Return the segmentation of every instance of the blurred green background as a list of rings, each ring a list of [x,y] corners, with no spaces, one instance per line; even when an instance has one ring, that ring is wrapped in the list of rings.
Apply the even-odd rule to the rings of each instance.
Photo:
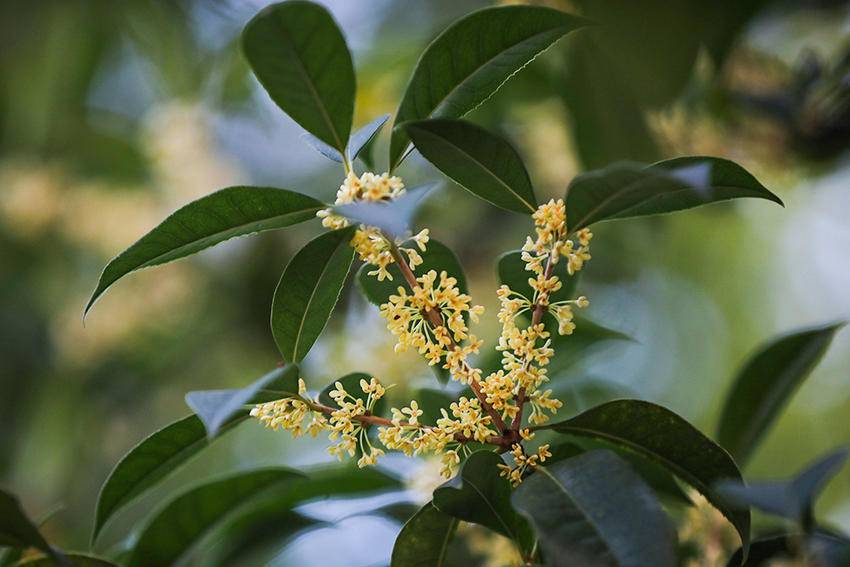
[[[276,108],[249,73],[237,39],[243,24],[265,4],[261,1],[0,0],[0,484],[17,492],[36,518],[54,511],[44,530],[60,545],[82,549],[87,541],[98,487],[121,455],[146,434],[188,412],[182,397],[188,390],[244,385],[274,366],[279,359],[267,325],[273,287],[292,252],[320,229],[317,223],[221,245],[195,258],[133,275],[107,294],[82,326],[82,308],[105,262],[182,204],[230,184],[282,186],[331,200],[342,174],[300,139],[301,129]],[[636,339],[595,350],[565,371],[558,386],[567,402],[562,415],[579,411],[602,396],[625,393],[666,404],[712,435],[728,383],[749,352],[781,331],[850,317],[850,10],[846,1],[552,1],[546,4],[589,16],[602,24],[550,48],[469,118],[509,135],[527,161],[540,200],[561,197],[574,174],[620,159],[648,161],[685,154],[719,155],[739,161],[786,202],[785,209],[758,201],[718,205],[673,216],[599,225],[580,291],[591,298],[590,317]],[[358,71],[357,126],[393,110],[418,55],[430,39],[458,16],[491,3],[466,0],[323,0],[346,34]],[[844,330],[801,390],[746,471],[748,478],[787,476],[817,455],[850,439],[850,331]],[[489,206],[448,184],[430,198],[416,223],[456,250],[465,265],[473,298],[489,308],[479,333],[492,345],[497,335],[494,258],[519,246],[530,229],[528,221]],[[351,370],[367,371],[402,388],[438,385],[418,358],[390,356],[392,341],[375,312],[351,286],[303,371],[314,390]],[[159,495],[195,478],[262,463],[301,465],[328,461],[321,442],[290,439],[250,423],[167,484]],[[338,565],[379,564],[389,551],[396,524],[361,517],[309,536],[350,550]],[[819,514],[833,524],[850,530],[850,474],[837,477],[819,503]],[[416,155],[399,170],[409,186],[439,174]],[[433,483],[420,467],[388,460],[417,487]],[[298,543],[277,560],[280,564],[308,564],[307,544]],[[155,498],[142,500],[123,521],[129,526],[148,509]],[[386,131],[374,149],[379,171],[386,167]],[[365,529],[378,535],[365,546]]]

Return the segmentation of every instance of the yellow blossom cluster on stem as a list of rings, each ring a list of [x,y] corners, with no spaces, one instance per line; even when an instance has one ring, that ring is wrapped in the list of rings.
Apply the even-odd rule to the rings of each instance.
[[[546,367],[554,354],[550,334],[542,319],[547,312],[556,319],[560,335],[574,332],[573,309],[588,306],[586,297],[555,301],[551,298],[564,284],[553,270],[558,261],[565,261],[568,274],[574,274],[590,259],[589,245],[592,235],[586,228],[570,234],[563,200],[553,200],[540,206],[533,215],[536,238],[528,238],[520,253],[530,277],[531,298],[504,285],[496,292],[502,305],[498,315],[502,330],[496,349],[502,353],[502,369],[485,377],[470,361],[471,355],[477,354],[483,342],[469,332],[468,322],[477,322],[484,308],[473,304],[470,296],[459,289],[457,279],[445,271],[414,272],[423,262],[417,250],[425,252],[429,236],[427,228],[411,238],[416,248],[403,248],[404,241],[389,237],[378,228],[360,225],[350,243],[379,280],[392,279],[388,266],[396,262],[405,281],[379,310],[390,331],[397,337],[396,352],[414,348],[432,365],[440,364],[456,380],[470,386],[475,397],[461,397],[444,409],[433,424],[420,423],[423,411],[414,399],[407,407],[391,409],[391,419],[373,415],[375,403],[384,396],[385,388],[375,379],[359,382],[363,397],[351,396],[338,381],[330,395],[337,407],[330,408],[307,396],[302,380],[298,397],[256,405],[251,413],[272,429],[283,428],[297,435],[327,431],[334,444],[328,451],[339,457],[360,453],[359,466],[374,464],[384,451],[374,446],[368,435],[369,426],[378,426],[377,437],[383,447],[410,455],[441,454],[443,476],[453,476],[471,441],[496,445],[513,456],[514,465],[499,465],[503,475],[516,487],[524,476],[552,455],[545,444],[529,455],[522,444],[534,436],[528,429],[521,429],[523,405],[530,404],[529,423],[541,424],[563,405],[541,386],[548,381]],[[366,173],[358,177],[350,170],[337,195],[336,205],[362,201],[391,201],[404,193],[404,183],[396,177]],[[349,225],[349,220],[328,208],[318,213],[324,226],[335,230]],[[523,314],[531,320],[523,327],[516,323]]]

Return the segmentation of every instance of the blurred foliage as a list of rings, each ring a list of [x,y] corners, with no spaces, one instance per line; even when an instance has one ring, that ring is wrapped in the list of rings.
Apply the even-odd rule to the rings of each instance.
[[[0,484],[19,493],[35,518],[61,504],[44,528],[52,541],[82,549],[89,531],[97,488],[118,458],[147,433],[187,413],[182,393],[199,387],[242,386],[278,362],[267,314],[277,279],[291,254],[316,231],[308,227],[227,244],[190,261],[136,274],[106,296],[83,327],[79,316],[103,264],[180,205],[220,188],[241,182],[282,186],[328,200],[340,182],[334,169],[299,139],[301,130],[281,115],[251,77],[238,47],[238,32],[261,2],[211,1],[8,0],[0,3],[0,380]],[[513,138],[544,198],[560,196],[575,173],[619,159],[650,161],[682,154],[712,154],[739,160],[785,200],[786,210],[722,204],[685,216],[603,226],[594,242],[594,265],[581,281],[601,299],[590,309],[595,318],[634,337],[635,344],[617,340],[564,371],[577,385],[563,397],[580,405],[586,390],[609,398],[624,389],[671,406],[706,430],[713,430],[730,379],[754,347],[780,331],[850,315],[849,246],[850,52],[846,30],[848,3],[836,0],[715,2],[552,2],[544,3],[596,19],[598,29],[556,44],[470,117]],[[325,1],[349,35],[359,78],[355,128],[392,109],[422,47],[446,23],[486,2]],[[850,342],[847,331],[838,334],[830,351],[747,468],[747,473],[791,472],[826,448],[848,441]],[[517,243],[528,227],[453,187],[437,193],[426,203],[422,221],[461,257],[474,298],[489,307],[480,336],[495,337],[494,259]],[[413,356],[387,356],[391,341],[371,307],[353,293],[343,303],[304,365],[323,384],[353,368],[418,387],[438,387],[431,373]],[[253,423],[251,444],[238,432],[162,488],[169,493],[193,479],[257,464],[308,463],[323,447],[259,432]],[[831,523],[850,528],[850,480],[839,476],[817,505]],[[413,184],[433,171],[414,155],[403,173]],[[388,549],[359,550],[349,559],[368,565]],[[297,545],[280,561],[307,565],[308,552]],[[427,487],[431,463],[407,474]],[[390,136],[384,131],[375,144],[379,169]],[[354,521],[350,529],[398,529]],[[143,506],[124,518],[128,526],[141,517]]]

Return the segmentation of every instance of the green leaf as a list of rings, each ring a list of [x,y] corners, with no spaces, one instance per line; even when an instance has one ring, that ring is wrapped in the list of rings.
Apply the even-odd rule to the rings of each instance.
[[[814,525],[813,510],[815,499],[826,483],[838,473],[850,454],[850,450],[843,448],[832,452],[808,466],[789,481],[775,481],[745,484],[737,481],[721,481],[715,486],[722,497],[734,505],[744,508],[751,506],[769,514],[777,515],[796,522],[802,526],[805,531],[810,531]]]
[[[203,422],[195,415],[189,415],[153,433],[128,452],[114,468],[100,490],[95,515],[95,522],[91,540],[93,545],[102,529],[110,518],[119,510],[163,479],[209,444],[209,439]],[[248,415],[248,411],[238,411],[220,428],[219,434],[229,430],[246,419]]]
[[[159,225],[107,264],[85,309],[86,314],[104,291],[120,278],[133,271],[166,263],[187,256],[234,237],[285,227],[314,218],[317,211],[325,206],[311,197],[287,190],[263,187],[238,186],[223,189],[186,205],[174,213]]]
[[[348,149],[349,154],[352,161],[358,157],[361,153],[376,137],[384,125],[390,117],[388,113],[376,118],[360,128],[352,134],[349,142]]]
[[[328,384],[320,393],[318,399],[322,404],[332,408],[338,408],[337,404],[330,396],[330,392],[334,390],[337,382],[341,383],[348,393],[355,398],[361,399],[366,403],[368,395],[363,393],[360,386],[360,380],[364,380],[368,383],[373,377],[367,373],[355,372],[346,375]],[[382,415],[385,406],[386,398],[382,398],[376,402],[373,413],[375,415]]]
[[[244,388],[238,389],[196,391],[190,392],[185,397],[186,404],[194,411],[205,426],[210,439],[214,438],[223,426],[244,409],[245,404],[260,403],[274,400],[297,396],[298,388],[299,368],[294,364],[289,364],[268,373]]]
[[[548,564],[556,566],[586,565],[619,567],[676,566],[676,536],[668,518],[649,487],[628,464],[611,451],[597,450],[537,469],[515,491],[512,499],[515,507],[531,520]]]
[[[287,469],[275,468],[242,472],[217,480],[207,482],[186,491],[172,500],[156,513],[142,530],[128,563],[129,567],[145,566],[150,567],[173,565],[203,536],[252,498],[275,487],[303,477],[300,473]]]
[[[70,564],[74,567],[118,567],[117,564],[105,559],[89,555],[74,553],[69,553],[64,556],[70,563],[64,563],[56,559],[49,557],[33,557],[25,559],[15,564],[18,567],[63,567]]]
[[[772,340],[754,353],[738,374],[727,396],[721,415],[718,432],[718,441],[743,465],[749,460],[761,440],[796,390],[812,371],[824,354],[836,333],[845,323],[837,323],[797,331]]]
[[[456,22],[437,37],[422,54],[406,88],[395,119],[395,126],[408,121],[432,118],[460,118],[477,107],[494,93],[510,78],[563,35],[587,25],[587,20],[542,6],[503,6],[483,9],[472,13]],[[390,149],[390,169],[394,170],[404,158],[409,140],[404,130],[393,128]]]
[[[404,525],[395,542],[391,559],[391,567],[443,567],[447,565],[447,555],[448,547],[458,525],[458,520],[440,511],[429,502]]]
[[[431,424],[436,424],[437,419],[441,418],[441,409],[448,409],[451,403],[455,401],[457,397],[444,390],[440,390],[428,388],[420,388],[411,399],[417,400],[420,409],[423,413],[419,419],[420,423]]]
[[[407,122],[400,125],[408,135],[421,154],[441,171],[471,193],[488,202],[501,208],[523,214],[531,214],[536,210],[537,204],[530,178],[520,156],[507,140],[472,123],[460,120],[435,119]]]
[[[311,241],[294,256],[285,269],[276,288],[271,308],[271,329],[276,343],[285,360],[289,362],[299,362],[304,358],[323,330],[337,302],[354,258],[354,250],[349,244],[355,228],[351,226],[345,229],[324,233]]]
[[[595,322],[577,314],[572,321],[576,324],[576,328],[571,335],[561,335],[557,333],[557,329],[552,329],[552,347],[555,353],[548,367],[550,375],[554,376],[558,373],[569,370],[584,357],[604,346],[609,345],[612,341],[627,342],[634,342],[633,338],[626,334]],[[548,323],[548,317],[543,320]]]
[[[6,546],[14,548],[35,548],[44,552],[52,557],[61,558],[61,554],[50,546],[34,523],[29,519],[16,496],[0,488],[0,546]]]
[[[793,565],[795,558],[799,558],[802,552],[806,559],[805,565],[815,565],[819,567],[846,567],[850,562],[850,541],[844,537],[823,531],[819,531],[807,536],[800,533],[789,533],[766,537],[753,541],[746,562],[743,562],[743,550],[739,548],[731,557],[727,563],[727,567],[769,567],[788,563]]]
[[[649,166],[627,163],[617,163],[603,169],[589,172],[576,177],[567,189],[566,208],[570,230],[574,232],[599,221],[673,212],[715,202],[746,197],[767,199],[782,205],[782,201],[768,190],[743,168],[731,161],[714,157],[692,156],[662,161]]]
[[[534,536],[527,521],[514,510],[511,504],[511,487],[507,479],[500,476],[497,465],[503,462],[499,456],[491,451],[484,450],[473,453],[463,464],[459,474],[436,489],[433,493],[433,505],[442,512],[461,520],[482,525],[504,535],[513,540],[528,553],[533,546]]]
[[[277,105],[307,131],[320,140],[344,153],[349,137],[353,115],[356,84],[352,60],[343,36],[332,17],[325,8],[310,2],[291,0],[269,6],[258,13],[246,26],[242,35],[243,51],[257,78]]]
[[[740,535],[745,549],[749,543],[750,513],[733,509],[720,496],[712,486],[721,479],[742,480],[741,474],[733,459],[719,446],[681,417],[664,407],[642,400],[617,400],[598,406],[565,421],[542,427],[568,435],[599,439],[630,449],[658,463],[698,490],[710,502],[728,518]]]
[[[521,258],[522,250],[505,252],[497,260],[497,271],[500,283],[506,285],[516,292],[520,293],[530,300],[534,299],[534,291],[528,280],[536,276],[533,272],[526,270],[526,264]],[[578,284],[580,272],[570,275],[567,271],[567,262],[562,259],[553,266],[552,274],[558,277],[562,283],[562,288],[550,295],[550,303],[567,300],[575,299],[576,288]]]
[[[427,245],[427,250],[421,253],[423,263],[415,269],[416,274],[424,274],[431,270],[438,272],[445,271],[451,276],[457,278],[457,287],[461,293],[469,293],[463,269],[457,257],[449,247],[431,238]],[[358,271],[356,279],[359,286],[365,297],[372,303],[378,306],[388,302],[390,295],[398,294],[398,286],[409,288],[396,263],[392,263],[388,268],[393,280],[378,281],[376,277],[367,274],[374,269],[371,265],[364,264]],[[447,383],[450,378],[449,373],[439,365],[430,366],[442,383]]]

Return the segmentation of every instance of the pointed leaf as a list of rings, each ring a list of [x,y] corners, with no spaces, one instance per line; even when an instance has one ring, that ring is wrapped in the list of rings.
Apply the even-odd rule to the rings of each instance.
[[[537,204],[530,178],[520,156],[507,140],[472,123],[460,120],[435,119],[430,120],[407,122],[401,125],[421,154],[441,171],[471,193],[501,208],[523,214],[531,214],[536,210]]]
[[[358,201],[333,207],[335,212],[353,221],[370,226],[379,228],[388,235],[395,237],[403,237],[408,230],[416,212],[430,192],[437,184],[429,183],[409,189],[406,193],[390,201]]]
[[[662,161],[646,167],[631,163],[618,163],[605,168],[580,175],[572,181],[567,191],[566,204],[569,226],[573,232],[599,221],[673,212],[720,201],[746,197],[767,199],[782,205],[782,201],[767,189],[742,167],[729,160],[699,156],[691,156]]]
[[[744,508],[751,506],[769,514],[777,515],[796,522],[808,530],[813,526],[812,514],[815,500],[825,484],[838,473],[850,454],[850,450],[843,448],[822,457],[798,473],[796,477],[786,481],[775,481],[751,483],[745,484],[738,481],[722,481],[717,484],[717,489],[722,497],[734,505]]]
[[[764,436],[798,387],[808,376],[827,350],[835,334],[845,323],[839,323],[796,331],[773,340],[760,348],[741,369],[728,394],[721,415],[717,439],[742,465],[747,462]]]
[[[246,404],[258,403],[297,396],[299,372],[297,365],[291,364],[273,370],[243,389],[214,390],[189,392],[185,398],[186,403],[195,412],[206,428],[208,437],[212,439],[217,435],[221,428],[243,409]]]
[[[186,491],[172,500],[157,512],[142,530],[128,563],[129,567],[151,567],[173,565],[203,536],[252,498],[265,491],[303,477],[300,473],[288,469],[276,468],[242,472],[217,480],[206,482]]]
[[[189,415],[153,433],[128,452],[114,468],[100,490],[96,510],[94,527],[91,539],[92,545],[109,519],[119,510],[170,474],[209,444],[209,439],[203,422],[195,415]],[[224,433],[243,421],[248,417],[248,412],[240,410],[235,414],[220,428],[219,433]]]
[[[460,118],[478,106],[494,93],[511,77],[562,36],[587,24],[587,20],[542,6],[503,6],[483,9],[472,13],[456,22],[437,37],[422,54],[405,91],[395,119],[396,125],[409,121],[431,118]],[[393,128],[390,150],[390,169],[394,170],[404,157],[409,141],[404,130]]]
[[[348,149],[349,154],[352,161],[357,158],[367,145],[374,140],[384,125],[390,117],[388,113],[376,118],[360,128],[353,133],[349,142]]]
[[[317,138],[308,132],[301,133],[301,139],[323,156],[330,160],[341,164],[344,162],[343,155],[336,149]]]
[[[0,546],[6,546],[14,548],[35,548],[53,557],[62,557],[59,553],[50,546],[32,520],[30,520],[17,498],[12,494],[0,488]]]
[[[353,114],[356,84],[352,60],[343,35],[327,10],[315,3],[295,0],[270,5],[258,13],[246,26],[242,35],[244,53],[256,76],[274,102],[295,121],[315,137],[343,153],[349,138]]]
[[[569,435],[599,439],[633,450],[658,463],[695,488],[726,516],[736,528],[746,549],[749,540],[750,522],[750,513],[732,509],[712,486],[722,479],[742,480],[741,474],[733,459],[719,446],[681,417],[664,407],[642,400],[617,400],[595,407],[568,420],[541,427]]]
[[[515,512],[511,503],[511,487],[507,479],[500,476],[497,465],[503,462],[499,456],[491,451],[484,450],[475,452],[463,463],[459,474],[436,489],[433,494],[433,505],[439,510],[457,519],[482,525],[491,529],[515,541],[520,547],[528,552],[533,546],[534,536],[526,520]]]
[[[317,211],[325,206],[311,197],[290,191],[272,188],[239,186],[223,189],[184,206],[107,264],[86,307],[86,313],[106,289],[123,276],[136,270],[166,263],[187,256],[234,237],[285,227],[314,218]]]
[[[458,525],[458,520],[440,511],[429,502],[404,525],[395,542],[391,559],[391,567],[444,567],[448,565],[447,558],[448,547]]]
[[[300,362],[318,338],[327,323],[339,297],[354,258],[354,249],[349,245],[355,226],[325,233],[312,240],[294,256],[283,272],[274,294],[271,312],[271,329],[276,343],[285,360],[289,362]]]
[[[628,464],[611,451],[596,450],[535,470],[515,491],[512,499],[515,506],[530,519],[537,533],[541,547],[549,565],[558,566],[586,565],[620,567],[641,567],[645,566],[670,567],[677,565],[675,554],[676,536],[668,518],[649,487]]]

